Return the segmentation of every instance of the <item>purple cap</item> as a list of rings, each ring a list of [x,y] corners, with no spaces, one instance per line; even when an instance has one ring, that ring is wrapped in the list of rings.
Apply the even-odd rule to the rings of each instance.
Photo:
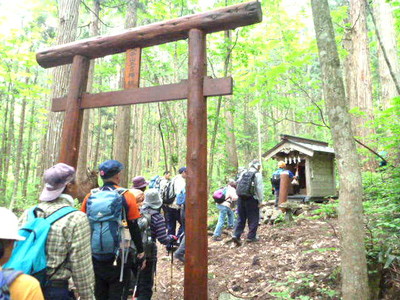
[[[67,164],[62,163],[58,163],[44,172],[44,179],[45,185],[39,198],[39,200],[44,201],[51,201],[57,199],[61,194],[65,188],[67,184],[74,180],[75,173],[75,169]]]
[[[147,182],[143,176],[136,176],[138,177],[134,177],[132,181],[133,183],[133,188],[135,188],[139,189],[145,187],[150,183],[148,182]]]

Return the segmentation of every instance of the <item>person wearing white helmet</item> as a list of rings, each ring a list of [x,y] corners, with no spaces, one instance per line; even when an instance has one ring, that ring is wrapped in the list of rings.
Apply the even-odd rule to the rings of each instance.
[[[24,238],[18,234],[18,220],[13,212],[3,207],[0,207],[0,299],[27,300],[44,300],[43,295],[38,280],[31,276],[23,274],[21,272],[9,269],[2,269],[3,265],[7,263],[11,256],[15,241],[23,240]]]

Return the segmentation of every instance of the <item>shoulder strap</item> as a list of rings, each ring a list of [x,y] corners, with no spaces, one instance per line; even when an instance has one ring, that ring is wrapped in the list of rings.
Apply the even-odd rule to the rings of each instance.
[[[78,210],[70,206],[66,206],[57,210],[47,217],[46,220],[52,224],[58,220],[71,213]]]
[[[9,294],[9,287],[13,282],[19,275],[23,274],[23,272],[14,270],[12,269],[3,269],[1,272],[0,276],[2,277],[1,280],[1,284],[0,288],[3,293]]]
[[[35,206],[33,207],[29,209],[28,208],[27,215],[27,222],[34,220],[36,217],[35,211],[38,207],[39,206]]]

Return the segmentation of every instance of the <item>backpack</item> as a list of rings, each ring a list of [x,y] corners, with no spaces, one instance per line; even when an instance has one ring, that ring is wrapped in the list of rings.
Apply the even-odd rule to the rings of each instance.
[[[141,233],[144,252],[146,257],[153,257],[155,253],[155,242],[152,237],[151,230],[151,218],[152,214],[156,213],[157,211],[150,209],[147,208],[140,211],[141,215],[141,217],[137,219],[138,226]],[[132,247],[136,253],[137,255],[137,251],[135,246],[132,242]]]
[[[4,268],[14,269],[33,276],[38,279],[43,287],[52,276],[46,277],[47,265],[46,244],[49,231],[53,223],[76,210],[76,209],[70,206],[63,207],[54,212],[46,218],[36,217],[35,211],[37,207],[36,206],[28,210],[28,217],[27,221],[19,231],[19,235],[25,237],[25,240],[21,241],[17,241],[10,260],[4,265]]]
[[[163,191],[161,196],[163,201],[163,204],[167,204],[168,205],[173,203],[176,197],[175,189],[174,186],[175,180],[173,179],[167,183]]]
[[[183,205],[185,203],[186,199],[186,189],[184,189],[186,188],[182,189],[180,193],[176,196],[176,204],[179,205]]]
[[[279,189],[280,185],[280,177],[281,171],[279,170],[277,171],[275,171],[272,175],[271,180],[271,184],[275,189]]]
[[[224,187],[222,187],[218,189],[213,193],[213,198],[215,202],[215,203],[219,204],[223,203],[226,199],[226,188]]]
[[[158,175],[157,175],[151,179],[149,185],[149,189],[154,188],[158,190],[160,189],[160,183],[162,178]]]
[[[9,288],[14,281],[19,275],[24,274],[20,271],[18,271],[10,269],[4,269],[0,271],[0,300],[7,300],[11,299],[10,294]]]
[[[87,214],[91,230],[91,244],[93,257],[100,261],[112,260],[119,254],[120,244],[122,240],[123,228],[122,220],[126,217],[125,203],[123,195],[127,190],[125,189],[103,189],[93,189],[87,201]]]
[[[254,182],[255,174],[258,172],[247,171],[242,174],[242,175],[238,182],[236,191],[238,196],[244,198],[248,198],[253,196],[255,192]]]

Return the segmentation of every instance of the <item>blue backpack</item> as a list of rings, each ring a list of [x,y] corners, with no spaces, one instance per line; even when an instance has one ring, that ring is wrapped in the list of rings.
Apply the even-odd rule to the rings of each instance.
[[[106,189],[96,189],[91,192],[87,202],[87,213],[91,229],[91,238],[92,254],[96,259],[101,261],[112,260],[119,254],[120,244],[122,240],[121,236],[123,231],[123,226],[122,221],[124,217],[126,220],[124,205],[124,199],[123,194],[128,190],[124,189],[116,189],[112,190]]]
[[[6,270],[4,269],[0,271],[0,300],[7,300],[11,299],[10,297],[10,293],[9,288],[10,286],[17,277],[23,273],[20,271],[10,270]]]
[[[149,186],[150,190],[152,188],[158,189],[159,191],[160,187],[161,177],[158,175],[154,176],[150,181]]]
[[[23,237],[25,237],[25,240],[17,242],[10,259],[4,266],[4,268],[14,269],[33,276],[38,279],[43,287],[48,279],[46,275],[47,265],[46,244],[49,231],[53,223],[76,210],[75,208],[69,206],[63,207],[52,213],[52,214],[45,218],[36,217],[35,212],[36,206],[28,210],[28,218],[26,224],[20,229],[18,234]]]
[[[183,205],[185,203],[186,199],[186,189],[184,189],[186,188],[182,189],[180,193],[176,196],[176,204],[179,205]]]

